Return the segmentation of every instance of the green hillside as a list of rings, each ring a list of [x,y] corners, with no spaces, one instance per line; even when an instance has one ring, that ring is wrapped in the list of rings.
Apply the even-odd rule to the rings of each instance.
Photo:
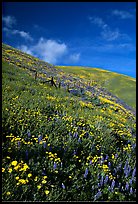
[[[58,68],[62,69],[65,73],[69,73],[75,75],[76,75],[84,79],[91,81],[95,81],[103,87],[124,101],[130,106],[131,106],[134,108],[136,108],[136,79],[120,74],[113,72],[108,71],[96,68],[79,67],[71,66],[56,66],[56,68]]]
[[[102,72],[103,77],[97,74],[97,78],[92,78],[91,72],[94,76],[94,71],[82,68],[81,72],[79,68],[58,68],[4,44],[2,44],[2,200],[5,201],[136,201],[136,125],[135,110],[115,95],[109,91],[114,80],[110,80],[110,86],[104,80],[104,72]],[[48,81],[53,77],[57,87],[51,85]],[[109,87],[103,88],[102,83]],[[113,87],[114,91],[117,90]]]

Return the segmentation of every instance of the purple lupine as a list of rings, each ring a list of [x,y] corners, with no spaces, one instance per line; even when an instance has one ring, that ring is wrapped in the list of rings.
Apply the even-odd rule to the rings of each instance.
[[[136,173],[136,167],[135,167],[132,173],[132,179],[133,179]]]
[[[132,144],[132,149],[135,149],[136,145],[136,143]]]
[[[74,150],[73,155],[76,155],[76,150]]]
[[[32,137],[31,136],[30,130],[27,134],[28,134],[28,138]]]
[[[98,183],[98,187],[100,187],[100,183]]]
[[[78,140],[79,144],[81,141],[80,137]]]
[[[22,142],[18,141],[18,148],[20,148],[20,143]]]
[[[127,160],[124,167],[124,171],[127,167],[128,165],[128,160]]]
[[[132,166],[128,165],[128,175],[131,171],[131,167]]]
[[[65,189],[65,186],[62,182],[62,188]]]
[[[100,182],[101,187],[103,185],[104,177],[102,175]]]
[[[111,162],[109,160],[108,165],[110,169],[111,166]]]
[[[92,160],[90,160],[89,164],[92,165]]]
[[[57,167],[56,161],[55,163],[54,161],[53,169],[55,170]]]
[[[102,194],[100,190],[98,190],[98,192],[94,197],[94,201],[98,199]]]
[[[117,160],[118,155],[116,152],[115,157]]]
[[[45,168],[43,168],[42,175],[46,175],[46,171]]]
[[[78,133],[76,131],[73,136],[76,138],[78,137]]]
[[[106,154],[105,160],[108,160],[109,156],[107,155]]]
[[[129,183],[127,181],[126,184],[125,188],[128,192],[129,188]]]
[[[45,141],[43,144],[44,149],[45,148],[46,148],[47,145]]]
[[[115,180],[113,180],[111,186],[112,191],[113,190],[115,185]]]
[[[104,181],[104,185],[105,184],[108,182],[109,176],[107,174]]]
[[[86,178],[88,174],[88,168],[86,168],[85,171],[84,178]]]
[[[133,188],[131,186],[130,190],[130,194],[133,194]]]
[[[39,144],[42,139],[43,138],[41,134],[38,138],[38,142]]]

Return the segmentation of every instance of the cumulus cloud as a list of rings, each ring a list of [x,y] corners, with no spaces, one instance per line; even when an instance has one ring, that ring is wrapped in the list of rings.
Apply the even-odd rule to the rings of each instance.
[[[78,62],[80,58],[80,53],[74,53],[76,54],[71,54],[69,60],[70,58],[70,61],[74,62]]]
[[[28,54],[33,55],[33,52],[25,45],[20,45],[22,46],[19,46],[16,48]]]
[[[53,64],[57,63],[58,60],[65,54],[66,54],[67,50],[67,45],[64,43],[59,43],[54,40],[45,40],[44,38],[40,38],[39,42],[34,46],[31,48],[33,51],[34,52],[44,60],[50,63],[54,63]]]
[[[54,64],[56,64],[68,51],[67,45],[64,43],[60,43],[54,40],[47,40],[43,38],[40,38],[38,42],[34,45],[30,46],[22,45],[19,47],[18,48],[25,52],[26,52],[40,58],[41,59],[47,62]]]
[[[113,9],[112,14],[121,18],[122,19],[134,18],[132,17],[134,16],[130,13],[126,11],[118,10],[114,10]]]
[[[12,28],[12,26],[16,24],[16,20],[15,17],[11,16],[2,16],[2,20],[5,24],[6,27],[11,28]]]

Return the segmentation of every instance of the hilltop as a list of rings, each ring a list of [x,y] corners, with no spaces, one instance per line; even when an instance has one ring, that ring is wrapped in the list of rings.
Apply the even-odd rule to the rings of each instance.
[[[98,69],[93,68],[75,67],[62,67],[52,65],[20,51],[8,45],[2,44],[2,185],[2,200],[11,201],[94,201],[98,200],[105,201],[136,201],[136,129],[135,106],[134,100],[128,100],[123,91],[118,88],[122,82],[126,84],[126,94],[130,94],[131,97],[135,97],[133,89],[135,90],[135,81],[128,77]],[[48,82],[53,76],[57,88]]]

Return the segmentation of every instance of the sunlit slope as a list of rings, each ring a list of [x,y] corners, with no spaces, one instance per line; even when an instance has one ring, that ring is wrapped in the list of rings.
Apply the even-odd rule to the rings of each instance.
[[[29,55],[5,45],[3,46],[2,55],[2,200],[7,201],[97,201],[136,201],[136,119],[132,109],[121,102],[120,99],[103,89],[96,79],[92,81],[86,78],[82,75],[67,73],[62,70]],[[57,86],[61,80],[61,87],[55,87],[45,82],[50,77],[53,76]],[[38,78],[34,78],[36,70],[38,73]]]
[[[95,81],[103,87],[107,89],[109,91],[114,94],[121,99],[125,101],[128,105],[134,107],[132,108],[136,108],[136,81],[135,79],[128,76],[123,75],[118,73],[108,71],[97,68],[86,67],[66,66],[56,66],[56,68],[62,69],[64,72],[72,74],[81,78],[86,79],[89,81]]]

